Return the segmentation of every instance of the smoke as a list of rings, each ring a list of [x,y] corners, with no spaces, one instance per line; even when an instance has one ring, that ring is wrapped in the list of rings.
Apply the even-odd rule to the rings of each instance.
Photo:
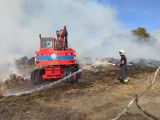
[[[160,30],[156,30],[152,32],[151,35],[155,37],[158,41],[158,42],[160,46]]]
[[[127,33],[117,34],[113,36],[107,37],[104,39],[102,44],[96,46],[91,50],[94,51],[95,55],[99,53],[99,55],[102,59],[105,53],[105,56],[110,57],[117,58],[118,56],[118,52],[120,49],[124,49],[126,52],[126,56],[127,56],[129,60],[141,59],[156,60],[160,60],[160,56],[159,58],[160,52],[160,45],[159,47],[157,39],[150,37],[152,38],[145,39],[141,39],[133,35],[129,32],[125,32]]]
[[[126,52],[126,55],[130,58],[145,58],[160,59],[159,54],[159,49],[155,43],[151,44],[146,44],[144,45],[136,42],[137,38],[132,35],[129,30],[125,29],[118,19],[117,15],[117,11],[109,5],[103,5],[99,3],[94,0],[54,0],[14,0],[15,1],[7,0],[1,0],[0,9],[0,35],[1,39],[0,50],[0,57],[1,55],[0,63],[2,64],[20,56],[34,56],[34,51],[39,50],[39,40],[38,36],[40,33],[44,36],[56,36],[55,32],[57,29],[61,29],[66,24],[69,34],[69,45],[74,48],[77,52],[77,56],[81,58],[85,56],[89,56],[97,58],[100,57],[118,57],[118,50],[123,48]]]

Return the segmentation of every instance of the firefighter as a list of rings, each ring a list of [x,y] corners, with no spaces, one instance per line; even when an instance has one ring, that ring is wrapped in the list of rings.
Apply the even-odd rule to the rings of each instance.
[[[127,59],[125,55],[125,51],[123,50],[119,50],[119,54],[121,57],[120,63],[118,65],[121,69],[122,82],[125,84],[128,84],[129,81],[128,78],[127,63]]]

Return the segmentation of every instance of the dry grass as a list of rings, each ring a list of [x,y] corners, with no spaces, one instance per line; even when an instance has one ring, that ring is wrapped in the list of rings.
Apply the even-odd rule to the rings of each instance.
[[[46,119],[50,120],[55,119],[62,120],[66,119],[73,120],[91,120],[89,119],[96,120],[104,120],[114,118],[128,103],[134,96],[139,89],[141,92],[145,90],[149,84],[150,79],[153,75],[154,71],[153,69],[140,69],[132,67],[129,68],[129,72],[130,80],[129,85],[124,85],[117,79],[119,75],[119,71],[111,66],[95,68],[90,68],[82,72],[82,77],[78,83],[73,85],[62,83],[58,84],[54,86],[49,90],[41,91],[37,93],[23,95],[19,96],[1,97],[0,100],[0,119],[4,120],[9,119],[15,120],[20,119],[30,119],[39,120]],[[142,113],[139,113],[139,111],[136,107],[132,107],[128,114],[123,115],[120,119],[127,120],[137,119],[140,120],[144,120],[150,119]],[[156,102],[151,104],[157,105],[155,104],[160,101],[157,97],[160,90],[160,84],[158,80],[157,80],[154,85],[151,92],[152,94],[144,97],[145,101],[146,102],[142,104],[145,106],[149,103],[151,99],[147,96],[152,96],[152,97],[156,98]],[[157,79],[160,79],[160,74],[159,74]],[[156,110],[160,108],[159,106]]]

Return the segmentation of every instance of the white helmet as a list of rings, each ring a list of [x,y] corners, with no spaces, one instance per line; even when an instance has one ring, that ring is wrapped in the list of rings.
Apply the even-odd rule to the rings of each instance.
[[[119,50],[119,52],[123,55],[125,55],[125,51],[123,50]]]

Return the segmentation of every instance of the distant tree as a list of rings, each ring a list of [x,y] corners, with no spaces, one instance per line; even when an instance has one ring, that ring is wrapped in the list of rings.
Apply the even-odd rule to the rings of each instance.
[[[150,36],[150,35],[145,28],[141,27],[138,27],[138,28],[132,31],[134,35],[138,36],[140,38],[149,38]]]

